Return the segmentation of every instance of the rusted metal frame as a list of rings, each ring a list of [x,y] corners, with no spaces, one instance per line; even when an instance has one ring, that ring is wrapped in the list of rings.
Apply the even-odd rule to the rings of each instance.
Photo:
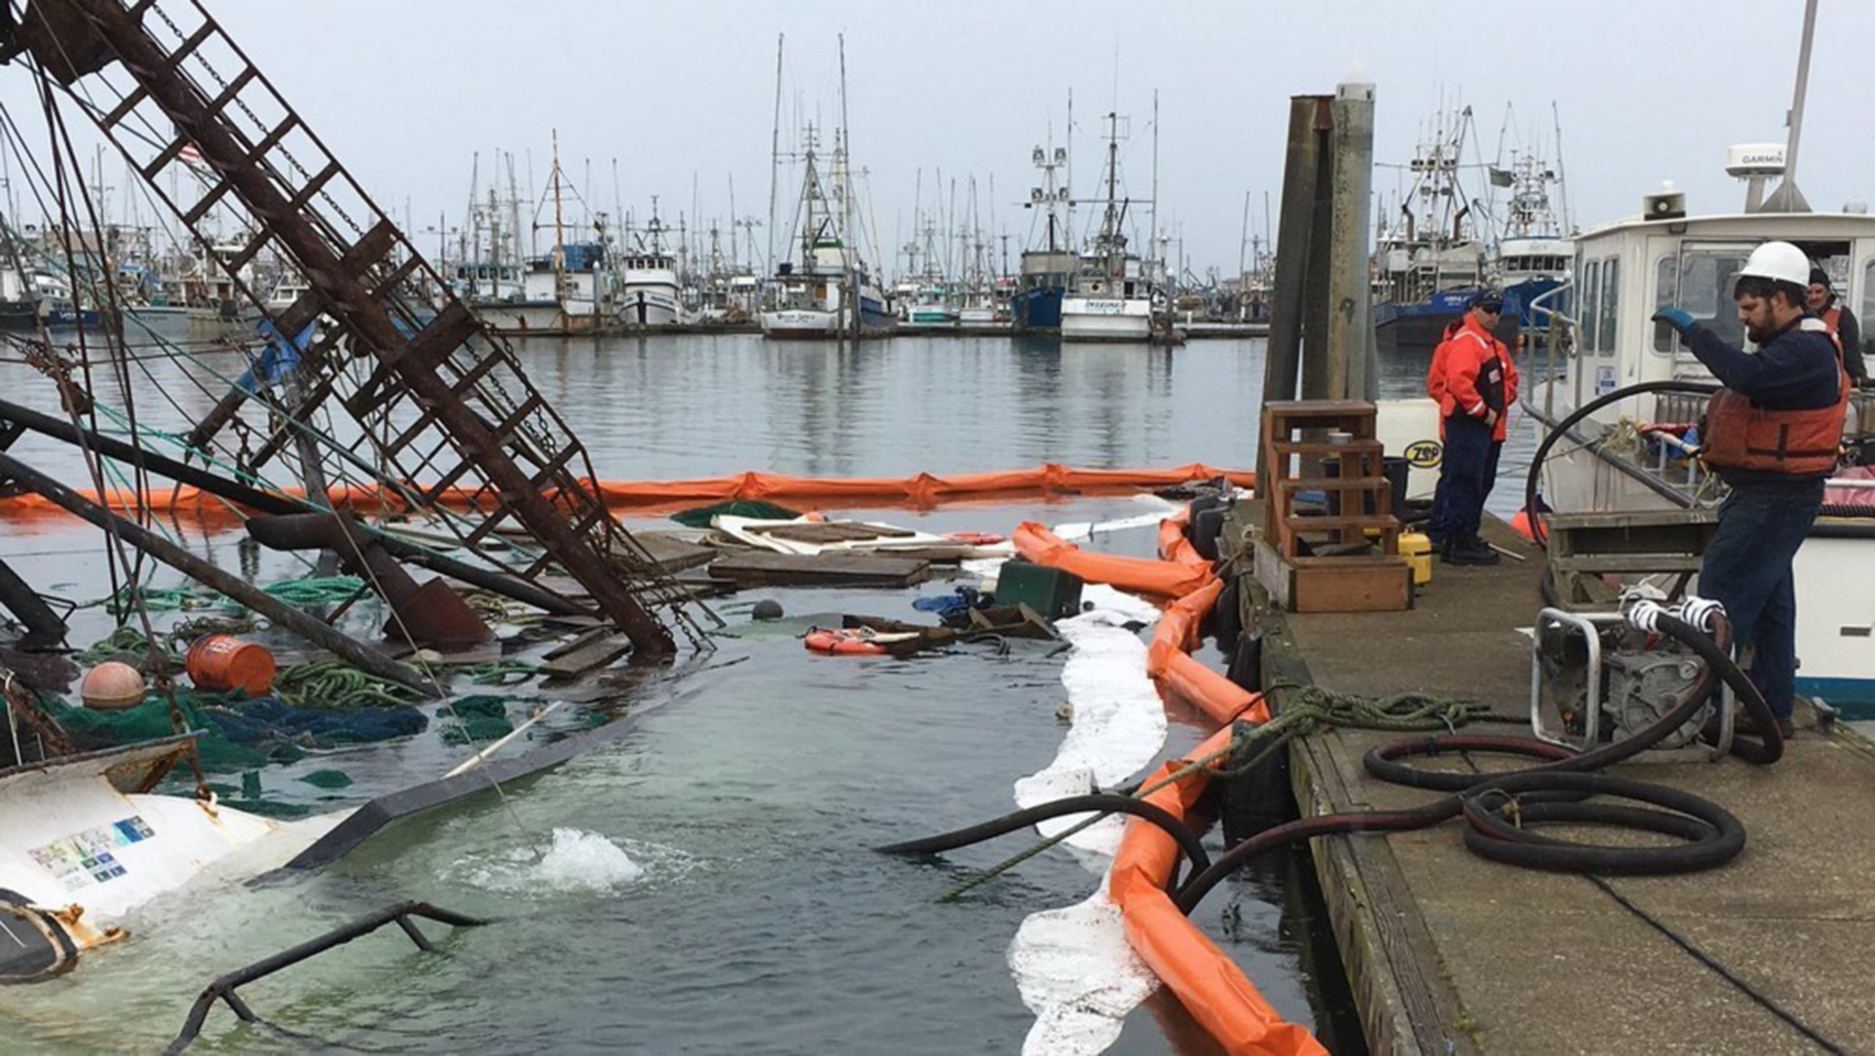
[[[366,297],[358,279],[335,271],[339,260],[333,252],[263,173],[242,164],[245,159],[230,131],[204,118],[201,96],[169,62],[157,43],[112,0],[67,0],[84,12],[130,73],[185,133],[192,132],[204,157],[219,162],[251,213],[268,225],[314,286],[324,286],[338,312],[348,316],[357,333],[381,356],[405,345],[384,307]],[[668,629],[621,583],[593,542],[576,534],[540,496],[526,493],[527,477],[491,440],[487,429],[466,406],[452,399],[444,381],[402,362],[397,366],[405,384],[419,397],[439,403],[443,426],[482,462],[484,472],[509,496],[517,515],[588,591],[610,619],[628,634],[641,657],[667,656],[676,648]]]
[[[109,132],[147,98],[148,94],[139,86],[124,97],[119,104],[106,114],[99,122],[105,132]]]
[[[308,393],[307,401],[282,409],[290,419],[303,420],[333,393],[338,380],[337,373],[324,370],[329,354],[343,338],[354,335],[352,328],[336,318],[332,331],[302,353],[300,371],[318,371],[321,379]],[[291,336],[328,309],[329,299],[309,282],[309,290],[277,317],[267,315],[278,333]],[[233,389],[188,435],[189,446],[202,450],[238,411],[249,395],[241,390]],[[385,230],[387,222],[362,236],[341,259],[341,266],[355,268],[389,251],[397,242]],[[255,457],[255,465],[265,465],[287,440],[290,427],[284,427],[269,437]]]
[[[346,398],[343,405],[352,416],[361,420],[384,404],[394,401],[404,391],[389,384],[396,369],[396,362],[406,356],[416,356],[420,368],[432,372],[480,326],[465,307],[456,301],[437,315],[430,325],[419,332],[403,347],[379,357],[378,364],[356,393]]]

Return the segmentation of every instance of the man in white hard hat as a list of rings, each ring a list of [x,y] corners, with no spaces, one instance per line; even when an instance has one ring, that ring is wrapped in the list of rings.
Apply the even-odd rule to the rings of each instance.
[[[1709,403],[1703,430],[1704,459],[1732,489],[1720,510],[1718,529],[1703,555],[1698,592],[1723,603],[1739,644],[1751,646],[1750,675],[1776,717],[1781,735],[1790,736],[1794,697],[1796,603],[1791,562],[1818,514],[1826,479],[1836,466],[1850,389],[1839,346],[1826,324],[1805,307],[1811,264],[1803,251],[1787,242],[1767,242],[1753,251],[1736,279],[1734,295],[1738,316],[1756,350],[1753,354],[1734,347],[1678,306],[1662,309],[1652,318],[1670,325],[1725,387]]]

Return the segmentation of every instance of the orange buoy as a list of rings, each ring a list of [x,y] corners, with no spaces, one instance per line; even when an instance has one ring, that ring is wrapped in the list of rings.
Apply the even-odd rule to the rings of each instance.
[[[804,643],[808,650],[830,655],[882,655],[888,653],[885,646],[852,630],[814,628],[805,636]]]
[[[137,669],[121,661],[105,661],[88,671],[81,683],[81,697],[87,707],[102,710],[120,710],[136,706],[144,699],[146,687],[145,679]]]
[[[1510,521],[1510,527],[1518,534],[1528,540],[1537,541],[1532,529],[1532,525],[1527,510],[1519,510]],[[1546,526],[1539,515],[1537,527],[1543,529],[1546,536],[1547,534]]]
[[[263,646],[224,634],[207,635],[193,643],[186,657],[185,666],[196,688],[209,691],[242,690],[250,696],[262,695],[271,687],[276,669],[275,661],[271,653]]]

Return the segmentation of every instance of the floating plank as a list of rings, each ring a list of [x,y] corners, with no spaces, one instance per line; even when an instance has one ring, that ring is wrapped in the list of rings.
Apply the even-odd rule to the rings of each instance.
[[[795,555],[761,551],[751,551],[723,556],[708,567],[712,578],[730,580],[740,585],[803,585],[877,587],[903,587],[924,581],[930,577],[930,562],[908,558],[851,554]]]
[[[909,538],[916,534],[912,530],[859,522],[826,522],[789,524],[751,529],[757,533],[796,542],[825,544],[886,538]]]
[[[631,644],[630,638],[622,634],[606,634],[587,641],[578,648],[563,653],[541,665],[541,673],[550,678],[561,678],[572,677],[611,663],[630,650]]]
[[[708,564],[719,556],[721,551],[715,548],[700,545],[669,533],[651,532],[634,533],[634,537],[648,555],[657,570],[667,575]]]

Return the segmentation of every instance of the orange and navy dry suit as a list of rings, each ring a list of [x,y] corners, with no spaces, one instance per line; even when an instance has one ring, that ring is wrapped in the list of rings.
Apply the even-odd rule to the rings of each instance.
[[[1428,393],[1440,401],[1445,449],[1430,533],[1442,540],[1460,540],[1478,536],[1484,503],[1495,483],[1498,459],[1507,433],[1507,411],[1516,399],[1519,377],[1506,346],[1469,314],[1435,351],[1427,382]],[[1493,412],[1496,419],[1487,425],[1486,418]]]

